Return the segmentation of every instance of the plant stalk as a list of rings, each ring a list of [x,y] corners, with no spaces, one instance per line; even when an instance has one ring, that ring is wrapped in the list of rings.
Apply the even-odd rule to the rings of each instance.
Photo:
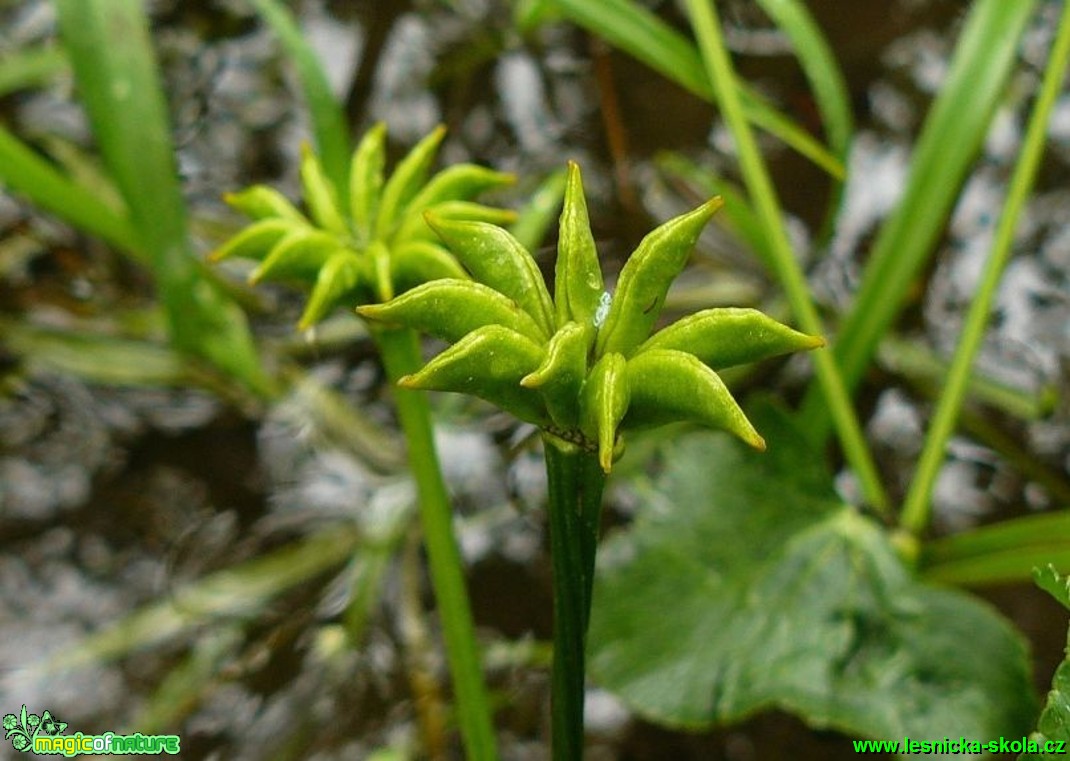
[[[927,526],[931,507],[931,494],[945,457],[946,447],[965,398],[973,361],[980,347],[1001,277],[1012,252],[1012,244],[1019,217],[1032,188],[1043,152],[1049,118],[1060,91],[1070,57],[1070,5],[1064,5],[1060,23],[1041,87],[1028,126],[1021,153],[1015,167],[1003,212],[997,228],[991,254],[985,265],[980,286],[968,313],[937,408],[934,414],[916,472],[902,510],[900,525],[911,533],[918,534]]]
[[[554,650],[552,672],[552,756],[555,761],[579,761],[583,758],[584,736],[585,646],[591,606],[596,549],[605,476],[598,463],[597,454],[544,434],[544,447],[549,489],[549,517],[553,579],[553,634]]]
[[[809,293],[805,278],[793,253],[784,224],[779,201],[740,102],[737,79],[724,43],[714,3],[709,0],[687,0],[686,5],[718,106],[733,136],[738,154],[741,172],[755,208],[764,226],[779,278],[797,320],[804,331],[816,335],[825,333],[820,318]],[[816,351],[813,356],[817,376],[842,444],[844,454],[858,478],[866,498],[875,510],[885,516],[890,512],[890,504],[851,402],[843,377],[831,351]]]
[[[497,755],[492,716],[483,681],[481,661],[465,584],[461,557],[453,531],[451,505],[442,477],[434,444],[429,406],[426,397],[420,392],[395,386],[393,390],[400,423],[407,441],[410,467],[418,489],[420,513],[432,584],[440,616],[457,705],[458,722],[469,761],[495,761]],[[392,382],[419,369],[422,363],[418,337],[410,330],[385,329],[373,331],[387,375]]]

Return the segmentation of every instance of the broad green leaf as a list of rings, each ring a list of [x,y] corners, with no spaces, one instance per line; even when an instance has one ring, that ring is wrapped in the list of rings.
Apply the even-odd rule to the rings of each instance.
[[[1070,632],[1068,632],[1066,652],[1067,656],[1058,667],[1053,677],[1052,686],[1038,721],[1036,731],[1029,736],[1029,740],[1039,745],[1039,751],[1022,753],[1018,761],[1046,761],[1064,758],[1070,741]],[[1070,608],[1070,579],[1063,577],[1050,564],[1045,570],[1036,569],[1034,576],[1038,585],[1050,593],[1064,606]]]
[[[770,442],[766,454],[752,453],[722,434],[688,435],[663,448],[664,468],[634,526],[604,543],[589,639],[591,675],[645,717],[665,724],[695,728],[736,721],[763,710],[776,708],[795,713],[811,725],[877,738],[965,736],[969,738],[1020,737],[1029,724],[1034,704],[1026,646],[1011,625],[987,605],[963,593],[922,584],[909,575],[880,526],[840,503],[812,447],[784,414],[764,407],[751,416]]]

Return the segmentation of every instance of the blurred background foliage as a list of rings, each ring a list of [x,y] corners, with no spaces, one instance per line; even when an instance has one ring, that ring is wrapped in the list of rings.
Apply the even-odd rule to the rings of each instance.
[[[1066,187],[1070,116],[1057,40],[1063,3],[893,0],[851,9],[831,1],[730,0],[711,18],[704,3],[575,0],[358,2],[122,1],[123,24],[100,26],[97,2],[9,0],[0,3],[0,560],[2,709],[48,709],[78,730],[179,731],[188,757],[282,758],[449,757],[456,743],[437,630],[413,527],[413,495],[380,361],[361,322],[339,311],[309,335],[293,332],[302,301],[287,289],[247,289],[242,266],[206,268],[202,258],[241,225],[221,202],[222,193],[263,181],[298,199],[300,144],[313,141],[330,171],[342,171],[352,136],[384,120],[397,157],[440,122],[448,127],[443,162],[476,161],[520,178],[494,199],[521,212],[516,230],[549,267],[564,158],[583,165],[599,250],[611,272],[650,226],[720,192],[727,202],[669,299],[674,316],[713,305],[754,306],[832,340],[831,352],[725,373],[736,394],[774,393],[776,402],[755,402],[784,445],[707,485],[713,464],[743,457],[722,440],[674,431],[632,442],[609,492],[607,559],[596,604],[587,720],[592,758],[853,758],[847,737],[1027,732],[1065,644],[1065,613],[1030,583],[1033,566],[1067,566],[1070,432],[1063,392],[1070,353]],[[549,592],[541,467],[527,428],[467,400],[435,398],[439,440],[483,645],[503,758],[545,757]],[[966,679],[969,725],[934,710]],[[711,584],[667,617],[661,607],[699,579]],[[754,596],[753,611],[729,604],[737,593]],[[851,695],[882,695],[862,706]]]

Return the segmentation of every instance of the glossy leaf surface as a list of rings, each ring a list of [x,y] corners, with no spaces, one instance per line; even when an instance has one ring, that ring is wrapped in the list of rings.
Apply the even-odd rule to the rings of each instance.
[[[1012,625],[987,605],[963,593],[918,582],[902,564],[882,528],[841,503],[810,445],[785,414],[765,407],[751,414],[771,443],[766,454],[753,453],[723,434],[697,433],[664,446],[665,470],[645,492],[646,504],[633,526],[603,544],[589,638],[592,677],[645,717],[671,725],[698,728],[737,720],[774,707],[797,714],[812,726],[834,728],[854,736],[878,738],[1021,737],[1030,725],[1034,704],[1026,646]]]

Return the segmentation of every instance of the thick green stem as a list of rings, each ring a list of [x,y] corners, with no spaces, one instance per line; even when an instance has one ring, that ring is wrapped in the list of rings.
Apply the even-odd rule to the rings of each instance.
[[[494,729],[483,681],[481,663],[464,579],[462,562],[453,531],[451,507],[434,446],[429,406],[423,393],[395,387],[394,394],[400,423],[407,440],[410,467],[418,489],[420,511],[432,582],[441,621],[457,705],[458,721],[469,761],[491,761],[497,758]],[[395,382],[402,376],[416,371],[422,364],[419,343],[415,333],[409,330],[378,330],[374,332],[388,377]]]
[[[605,477],[595,454],[547,435],[543,438],[549,486],[549,517],[553,574],[553,628],[554,650],[552,673],[552,745],[554,761],[579,761],[583,756],[584,737],[583,716],[585,685],[585,641],[590,612],[602,493]]]

